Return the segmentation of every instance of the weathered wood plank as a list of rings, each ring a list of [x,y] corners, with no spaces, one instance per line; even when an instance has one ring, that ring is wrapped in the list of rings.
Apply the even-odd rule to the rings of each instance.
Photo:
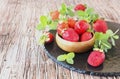
[[[44,49],[37,44],[35,36],[35,28],[37,24],[39,21],[39,16],[47,13],[48,12],[59,8],[62,3],[66,3],[68,5],[74,5],[80,3],[84,3],[91,7],[94,7],[95,11],[102,17],[103,17],[107,20],[109,20],[115,22],[120,23],[120,11],[119,9],[120,5],[120,0],[50,0],[52,1],[48,0],[0,0],[0,79],[120,79],[120,77],[103,77],[80,74],[76,72],[71,71],[60,66],[55,63],[49,58],[46,55]]]

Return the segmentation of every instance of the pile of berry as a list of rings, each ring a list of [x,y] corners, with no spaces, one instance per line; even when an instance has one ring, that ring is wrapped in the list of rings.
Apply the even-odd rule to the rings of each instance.
[[[94,34],[95,36],[95,43],[93,49],[93,50],[90,54],[88,58],[88,64],[90,64],[92,66],[96,67],[100,65],[104,62],[105,58],[105,52],[106,52],[114,46],[115,46],[115,40],[119,38],[119,36],[115,34],[120,30],[116,30],[116,32],[113,32],[110,28],[109,30],[107,24],[105,20],[100,18],[97,13],[96,14],[93,8],[90,8],[86,6],[88,5],[79,4],[75,6],[67,6],[64,4],[63,3],[59,10],[56,10],[49,13],[46,16],[44,15],[40,17],[40,21],[37,27],[38,30],[42,30],[43,31],[43,35],[40,38],[40,43],[44,44],[45,43],[49,43],[53,41],[54,39],[54,37],[52,33],[48,32],[49,31],[45,29],[48,28],[53,30],[57,30],[58,35],[65,40],[73,42],[82,42],[90,40],[93,36]],[[71,55],[73,55],[72,58],[65,57],[68,55],[61,55],[56,58],[60,61],[65,61],[64,57],[65,58],[67,58],[71,60],[67,61],[69,64],[73,64],[73,59],[74,55],[72,54],[68,54]],[[68,56],[70,57],[72,56]]]

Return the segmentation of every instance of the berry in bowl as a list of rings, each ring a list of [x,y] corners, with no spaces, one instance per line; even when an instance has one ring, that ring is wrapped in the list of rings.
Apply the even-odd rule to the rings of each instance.
[[[73,51],[71,52],[79,53],[83,53],[91,49],[94,45],[95,41],[95,37],[93,32],[89,32],[88,30],[90,27],[89,23],[88,23],[84,20],[78,21],[78,22],[74,20],[72,20],[76,22],[74,24],[70,24],[74,26],[70,26],[69,19],[68,22],[64,23],[58,24],[57,29],[56,38],[56,42],[59,47],[65,51],[69,52]],[[73,23],[72,21],[71,23]]]

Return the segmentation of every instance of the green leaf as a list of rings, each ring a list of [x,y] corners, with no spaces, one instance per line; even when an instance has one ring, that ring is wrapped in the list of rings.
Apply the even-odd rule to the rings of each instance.
[[[64,3],[61,5],[60,14],[65,15],[67,10],[67,8],[65,4]]]
[[[73,59],[75,56],[74,52],[70,52],[67,54],[59,55],[57,58],[58,61],[65,61],[70,64],[73,64],[74,63]]]
[[[88,8],[84,11],[88,14],[92,14],[94,11],[94,9],[92,8]]]
[[[47,19],[47,23],[48,25],[52,23],[52,19],[51,19],[50,15],[46,17],[49,17]]]
[[[108,52],[108,49],[104,49],[105,52]]]
[[[109,29],[109,30],[106,31],[106,35],[107,33],[110,37],[111,36],[113,35],[113,31]]]
[[[36,27],[37,30],[45,30],[46,27],[43,26],[39,23]]]
[[[42,35],[39,40],[40,45],[41,44],[44,44],[47,38],[47,36],[46,35]]]
[[[99,32],[95,32],[95,36],[96,40],[99,40],[100,38],[100,33]]]
[[[106,46],[103,48],[111,49],[112,46],[111,45],[107,40],[102,40],[102,45]]]
[[[100,49],[105,50],[106,49],[104,45],[102,45],[101,44]]]
[[[74,62],[72,58],[68,58],[67,57],[66,62],[70,64],[74,64]]]
[[[67,19],[65,15],[60,15],[60,21],[66,21]]]
[[[56,30],[58,22],[56,22],[52,21],[50,25],[49,23],[49,26],[50,30]]]
[[[97,14],[91,14],[90,17],[90,23],[92,23],[96,21],[99,17],[99,15]]]
[[[96,31],[95,36],[96,37],[94,47],[97,48],[104,50],[106,53],[107,50],[112,48],[112,45],[108,42],[109,38],[109,34],[105,34],[98,32],[97,33]]]
[[[99,48],[99,43],[100,45],[99,41],[101,40],[95,40],[94,48]]]
[[[95,35],[96,40],[104,40],[102,39],[107,40],[108,40],[109,36],[108,34],[104,34],[101,32],[96,32]]]
[[[113,38],[115,39],[119,39],[119,36],[118,35],[114,35]]]
[[[67,8],[67,14],[72,17],[74,16],[74,12],[69,8]]]
[[[67,54],[67,58],[74,58],[75,57],[75,53],[73,52],[71,52]]]
[[[47,21],[48,21],[46,16],[41,16],[40,18],[40,22],[42,26],[46,27],[47,23]]]
[[[85,17],[83,16],[87,15],[84,11],[78,10],[80,11],[76,11],[77,15],[81,17]]]
[[[67,57],[67,55],[65,54],[61,55],[60,54],[57,58],[58,61],[65,61]]]
[[[100,46],[102,42],[103,41],[99,40],[98,45]]]
[[[115,41],[111,36],[111,41],[113,46],[115,46]]]

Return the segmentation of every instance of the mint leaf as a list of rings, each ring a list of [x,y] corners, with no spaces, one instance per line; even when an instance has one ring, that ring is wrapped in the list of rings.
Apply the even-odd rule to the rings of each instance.
[[[50,25],[49,23],[49,26],[50,30],[56,30],[58,22],[56,22],[52,21]]]
[[[60,12],[62,15],[65,15],[67,10],[67,8],[65,4],[63,3],[61,7]]]
[[[67,14],[72,17],[74,16],[74,12],[69,8],[67,8]]]
[[[67,54],[67,58],[74,58],[75,56],[74,52],[71,52]]]
[[[95,39],[96,37],[94,47],[97,48],[104,50],[106,53],[107,51],[107,50],[112,48],[112,46],[109,41],[110,35],[110,34],[113,32],[109,31],[105,34],[100,32],[96,32],[95,35]]]
[[[110,49],[111,49],[112,46],[111,45],[108,41],[109,40],[103,40],[101,41],[103,46],[105,47],[103,48]]]
[[[119,39],[119,36],[118,35],[114,35],[113,38],[115,39]]]
[[[69,64],[73,64],[74,63],[73,59],[75,56],[74,52],[70,52],[67,54],[59,55],[57,58],[58,61],[65,61]]]
[[[67,19],[65,15],[60,15],[60,21],[67,21]]]
[[[94,48],[98,48],[99,46],[99,40],[95,40]]]
[[[72,58],[68,58],[67,57],[66,62],[70,64],[74,64],[74,62]]]
[[[109,29],[109,30],[106,31],[106,32],[109,36],[113,35],[113,31]]]
[[[57,58],[58,61],[65,61],[67,57],[67,55],[65,54],[63,55],[59,55]]]
[[[78,10],[80,11],[76,11],[76,13],[79,17],[83,17],[87,15],[84,11]]]
[[[113,46],[115,46],[115,41],[111,36],[111,41]]]
[[[109,36],[113,46],[115,46],[115,39],[119,39],[119,36],[115,34],[119,31],[119,29],[117,30],[113,33],[113,31],[109,29],[110,30],[106,30],[108,31],[106,32]]]
[[[89,14],[90,20],[89,21],[91,24],[97,20],[99,18],[98,14],[91,14],[90,16]]]
[[[90,15],[91,14],[95,11],[94,10],[93,8],[87,8],[85,11],[86,13]]]
[[[84,11],[77,11],[76,15],[77,14],[79,18],[80,19],[81,19],[85,20],[91,24],[96,21],[99,17],[98,14],[95,13],[93,8],[88,8]]]
[[[47,21],[47,23],[48,25],[52,23],[52,20],[50,16],[48,16]]]
[[[40,18],[40,22],[42,26],[46,27],[47,23],[47,21],[48,21],[46,16],[41,16]]]
[[[36,27],[37,30],[45,30],[46,27],[43,26],[39,23]]]
[[[95,35],[96,40],[104,40],[102,39],[107,40],[108,40],[109,36],[108,34],[104,34],[101,32],[96,32]]]
[[[40,45],[41,44],[44,44],[47,38],[47,35],[42,35],[39,40]]]

